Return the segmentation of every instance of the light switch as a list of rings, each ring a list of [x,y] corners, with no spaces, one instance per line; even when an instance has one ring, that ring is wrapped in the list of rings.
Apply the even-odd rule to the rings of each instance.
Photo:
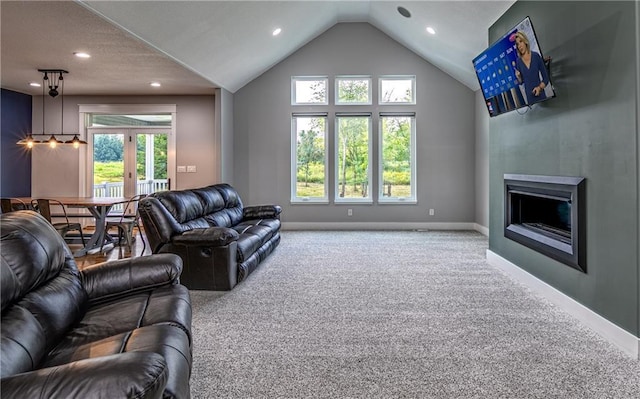
[[[196,166],[194,165],[188,165],[187,168],[187,173],[194,173],[198,170],[196,170]]]
[[[177,166],[177,172],[180,173],[186,173],[187,171],[186,166]]]

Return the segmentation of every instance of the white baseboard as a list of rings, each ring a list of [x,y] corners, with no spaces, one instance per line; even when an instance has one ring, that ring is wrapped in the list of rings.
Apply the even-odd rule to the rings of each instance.
[[[476,230],[476,223],[409,223],[387,222],[295,222],[283,222],[281,226],[281,230],[374,230],[464,230]]]
[[[486,250],[486,257],[489,264],[503,271],[515,280],[523,284],[555,305],[559,307],[577,319],[634,359],[640,360],[640,338],[635,336],[608,320],[551,286],[504,258],[490,250]]]
[[[487,237],[489,236],[489,228],[476,223],[474,223],[474,230],[482,234]]]

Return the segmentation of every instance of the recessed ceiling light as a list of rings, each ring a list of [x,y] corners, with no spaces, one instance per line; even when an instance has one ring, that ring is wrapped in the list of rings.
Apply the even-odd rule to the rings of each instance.
[[[30,82],[30,86],[35,87],[41,87],[41,84],[36,82]]]
[[[91,55],[87,53],[83,52],[74,52],[74,55],[79,58],[91,58]]]
[[[407,18],[409,18],[411,17],[411,13],[405,8],[401,6],[399,6],[398,8],[397,6],[397,10],[403,17]]]
[[[151,81],[150,86],[155,87],[161,87],[161,83],[157,82],[152,82]]]
[[[272,33],[273,36],[278,36],[282,31],[282,29],[280,28],[276,28]]]
[[[429,26],[429,27],[426,28],[426,31],[431,34],[432,34],[432,35],[436,33],[435,29]]]

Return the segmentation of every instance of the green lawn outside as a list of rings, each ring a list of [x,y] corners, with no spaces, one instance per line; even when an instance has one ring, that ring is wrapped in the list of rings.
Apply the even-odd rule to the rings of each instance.
[[[322,197],[323,195],[324,185],[316,183],[302,183],[298,182],[296,190],[298,197]],[[411,189],[409,185],[391,185],[391,197],[409,197],[411,194]],[[344,196],[353,198],[362,195],[358,190],[354,190],[353,185],[347,185]],[[385,193],[388,193],[388,186],[385,184]]]

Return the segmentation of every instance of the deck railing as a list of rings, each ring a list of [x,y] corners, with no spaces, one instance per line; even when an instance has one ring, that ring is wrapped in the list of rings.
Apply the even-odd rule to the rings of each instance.
[[[93,193],[94,197],[124,197],[124,182],[104,182],[101,184],[94,184],[94,191]],[[169,189],[168,179],[153,179],[151,180],[141,180],[137,181],[137,185],[136,194],[148,194],[159,191],[165,191]]]

